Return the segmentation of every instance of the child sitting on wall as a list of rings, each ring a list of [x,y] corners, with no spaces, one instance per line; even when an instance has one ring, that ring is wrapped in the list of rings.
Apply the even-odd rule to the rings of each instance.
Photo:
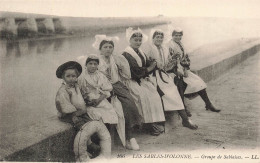
[[[79,77],[78,81],[80,89],[80,90],[88,108],[90,114],[89,115],[92,119],[97,120],[99,120],[106,124],[117,124],[118,122],[118,117],[113,105],[108,102],[107,98],[110,97],[110,93],[113,89],[111,84],[108,80],[105,75],[98,71],[99,59],[96,55],[90,55],[87,59],[85,63],[85,72]]]
[[[55,101],[56,103],[56,107],[58,111],[59,117],[61,120],[72,124],[77,131],[79,131],[84,124],[88,122],[93,121],[92,120],[87,113],[87,108],[80,92],[79,85],[78,87],[77,80],[78,76],[80,75],[82,71],[82,67],[79,63],[72,61],[70,61],[65,63],[58,67],[56,74],[57,78],[63,79],[63,82],[57,93]],[[93,157],[99,153],[100,149],[100,147],[94,143],[92,143],[91,138],[87,140],[88,147],[88,151],[93,154]]]

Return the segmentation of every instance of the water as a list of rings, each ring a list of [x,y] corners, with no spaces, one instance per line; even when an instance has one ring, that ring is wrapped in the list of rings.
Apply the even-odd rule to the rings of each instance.
[[[0,111],[0,128],[1,134],[6,134],[14,131],[21,127],[25,127],[31,124],[39,123],[49,117],[56,116],[57,112],[55,106],[55,99],[56,93],[61,84],[61,80],[56,78],[56,70],[59,65],[70,60],[76,60],[80,56],[98,52],[91,46],[94,41],[94,37],[78,37],[76,38],[68,38],[47,40],[35,41],[23,41],[15,43],[7,43],[3,41],[0,42],[1,75],[0,86],[1,93],[0,100],[1,104]],[[221,30],[217,30],[211,26],[207,27],[204,22],[204,26],[201,29],[201,24],[194,22],[192,23],[193,27],[187,22],[184,23],[179,20],[178,25],[186,31],[183,40],[189,52],[201,45],[212,42],[234,38],[238,38],[246,36],[254,37],[253,32],[240,35],[238,31],[232,33],[228,35]],[[127,45],[124,32],[112,34],[119,36],[120,40],[118,44],[116,44],[115,51],[116,53],[120,53]],[[150,29],[145,29],[144,32],[149,34]],[[164,25],[160,28],[166,29],[168,25]],[[233,25],[229,25],[229,29],[233,29]]]

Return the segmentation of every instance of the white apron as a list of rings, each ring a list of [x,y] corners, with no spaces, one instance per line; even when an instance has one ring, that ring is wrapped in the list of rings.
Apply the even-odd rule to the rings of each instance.
[[[165,118],[162,105],[161,100],[156,88],[153,84],[149,79],[150,78],[144,78],[146,79],[141,79],[141,81],[140,85],[135,81],[131,79],[124,82],[128,88],[130,92],[130,93],[133,97],[138,109],[139,113],[143,118],[144,123],[149,123],[165,121]],[[140,58],[136,52],[130,47],[125,48],[125,52],[129,53],[133,57],[135,58],[139,66],[142,67],[142,63]],[[145,56],[140,49],[139,49],[142,55],[146,58]]]
[[[157,70],[156,70],[156,80],[154,76],[153,77],[153,82],[160,87],[164,94],[162,97],[164,109],[166,111],[183,110],[184,108],[184,106],[182,100],[180,96],[176,85],[174,84],[173,79],[170,75],[168,75],[163,72],[161,73],[162,75],[163,81],[159,75],[159,71]],[[159,51],[154,45],[151,45],[149,49],[148,55],[152,58],[155,59],[160,66],[159,67],[163,69],[167,63],[168,57],[167,51],[165,47],[162,47],[160,50],[160,54]]]
[[[184,93],[184,94],[188,94],[195,93],[206,88],[207,86],[205,82],[197,75],[193,73],[189,70],[187,71],[188,73],[188,77],[184,77],[183,79],[184,81],[187,85],[187,87]]]
[[[177,87],[174,83],[172,78],[169,76],[162,72],[162,75],[163,81],[159,75],[159,71],[157,69],[156,74],[157,83],[160,88],[164,94],[162,97],[164,109],[166,111],[183,110],[184,108],[184,106],[180,95],[179,94]],[[167,83],[163,82],[166,81]]]

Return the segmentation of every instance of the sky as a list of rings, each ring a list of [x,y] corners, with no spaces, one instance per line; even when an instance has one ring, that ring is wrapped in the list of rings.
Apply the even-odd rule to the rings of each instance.
[[[220,17],[243,18],[260,18],[260,0],[0,0],[0,11],[9,11],[29,13],[34,13],[64,16],[87,17],[130,17],[153,16],[162,15],[172,17]]]

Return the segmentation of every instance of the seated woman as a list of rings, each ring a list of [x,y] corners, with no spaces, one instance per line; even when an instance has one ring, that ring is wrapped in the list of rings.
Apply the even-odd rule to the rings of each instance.
[[[162,98],[164,109],[165,111],[170,112],[177,110],[183,121],[182,123],[184,127],[187,127],[191,129],[195,129],[199,128],[197,126],[192,124],[187,115],[184,109],[184,106],[183,101],[180,95],[176,86],[173,81],[172,77],[167,74],[166,72],[168,63],[167,59],[168,55],[168,51],[166,47],[165,47],[163,43],[164,37],[164,33],[162,30],[158,29],[153,29],[151,30],[149,46],[148,50],[146,54],[157,62],[157,70],[155,71],[155,75],[154,75],[156,79],[155,82],[163,93],[161,98]]]
[[[104,123],[112,124],[116,124],[118,123],[118,119],[117,114],[115,110],[112,105],[108,102],[106,98],[110,97],[110,93],[112,90],[112,86],[111,84],[106,77],[106,76],[97,70],[98,68],[99,61],[98,57],[94,55],[90,55],[87,59],[85,63],[85,72],[78,79],[79,86],[84,100],[85,101],[88,108],[89,115],[92,119],[96,120],[100,120]]]
[[[204,101],[206,106],[205,105],[206,110],[209,110],[215,112],[220,112],[220,110],[216,109],[212,104],[208,97],[206,90],[206,85],[204,81],[198,76],[190,71],[190,62],[189,58],[184,49],[184,47],[181,41],[183,35],[183,31],[180,29],[176,29],[171,32],[172,38],[168,43],[169,53],[171,56],[172,67],[170,71],[175,73],[179,78],[180,79],[177,85],[184,95],[186,97],[190,97],[194,95],[194,94],[198,94],[203,100]]]
[[[137,106],[139,113],[142,117],[144,123],[149,123],[152,131],[151,134],[154,135],[158,135],[164,131],[158,124],[160,122],[164,122],[165,118],[161,100],[156,88],[153,84],[149,79],[149,76],[156,67],[156,61],[150,62],[140,48],[141,44],[142,44],[148,36],[144,35],[140,29],[134,31],[131,27],[126,30],[126,38],[130,45],[124,51],[122,55],[126,58],[130,66],[131,78],[124,81],[130,92]]]
[[[136,141],[132,134],[133,126],[140,126],[141,122],[141,116],[139,115],[137,107],[134,101],[127,88],[120,80],[120,76],[124,76],[126,78],[130,78],[131,74],[130,73],[130,69],[126,59],[122,55],[113,55],[114,46],[114,42],[119,38],[115,37],[108,37],[105,35],[95,35],[95,42],[93,45],[94,48],[100,51],[100,58],[99,71],[103,73],[109,80],[113,87],[113,92],[118,98],[122,105],[125,121],[126,149],[139,150],[139,146]]]

